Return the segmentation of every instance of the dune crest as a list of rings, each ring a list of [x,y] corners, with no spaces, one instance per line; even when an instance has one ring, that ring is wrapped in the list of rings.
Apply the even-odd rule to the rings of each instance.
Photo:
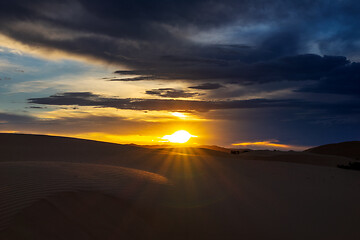
[[[320,154],[329,155],[341,156],[355,159],[360,160],[360,141],[351,141],[349,142],[345,142],[330,144],[328,144],[316,147],[305,150],[305,152]]]

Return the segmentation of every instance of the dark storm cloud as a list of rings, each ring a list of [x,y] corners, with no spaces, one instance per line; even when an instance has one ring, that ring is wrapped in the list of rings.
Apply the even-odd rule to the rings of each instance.
[[[244,78],[249,79],[249,83],[254,82],[268,82],[289,80],[290,81],[313,80],[320,80],[323,76],[327,75],[337,68],[344,66],[350,63],[350,61],[344,57],[338,56],[326,56],[322,57],[317,55],[311,54],[307,54],[305,55],[300,55],[282,58],[270,61],[254,64],[244,74]]]
[[[16,0],[0,3],[0,32],[31,46],[59,49],[69,53],[92,57],[112,63],[125,65],[131,70],[118,70],[119,74],[144,75],[133,78],[118,78],[122,81],[151,80],[153,75],[158,79],[171,79],[235,82],[244,84],[288,80],[317,80],[322,78],[324,74],[336,67],[343,65],[345,60],[338,59],[337,65],[330,63],[328,58],[312,55],[299,55],[313,51],[309,46],[319,49],[322,54],[353,55],[359,53],[360,48],[357,44],[360,38],[357,28],[360,22],[358,12],[360,5],[359,1],[327,1],[323,0],[303,1],[226,0],[222,1],[199,0],[171,1],[162,0],[154,1],[117,1],[83,0],[75,1],[37,0],[33,1]],[[191,36],[198,32],[208,31],[237,25],[238,32],[233,37],[239,41],[231,44],[205,44],[191,40]],[[254,29],[256,34],[249,34],[245,29]],[[250,36],[255,36],[246,41],[241,39]]]
[[[142,73],[141,71],[131,70],[118,70],[114,72],[115,74],[126,75],[141,75]]]
[[[34,106],[30,106],[25,108],[34,109],[46,109],[46,107]]]
[[[125,64],[134,67],[147,65],[157,59],[173,53],[175,47],[184,51],[191,43],[172,33],[169,28],[185,27],[192,26],[204,28],[220,25],[235,18],[235,12],[234,5],[240,5],[233,1],[226,1],[219,3],[207,0],[187,1],[120,1],[52,1],[38,0],[30,2],[23,0],[0,2],[0,32],[25,43],[39,47],[47,47],[64,50],[73,53],[96,57],[109,62]],[[57,37],[53,38],[52,33],[56,33]]]
[[[149,95],[154,95],[162,97],[171,98],[190,98],[199,95],[198,93],[181,90],[172,88],[159,88],[161,89],[157,89],[147,90],[145,93]]]
[[[29,103],[35,104],[56,105],[70,105],[87,106],[110,107],[121,109],[144,110],[160,110],[177,111],[181,110],[188,111],[206,111],[218,109],[254,108],[265,107],[274,107],[291,106],[295,104],[295,100],[272,100],[262,99],[244,100],[222,101],[206,101],[184,100],[160,99],[142,99],[120,98],[110,98],[87,92],[71,92],[61,94],[53,95],[49,97],[39,98],[34,98],[28,99]]]
[[[360,97],[360,63],[353,63],[341,67],[324,76],[318,83],[308,86],[302,88],[296,91],[301,92],[326,93],[341,94],[352,95]]]
[[[197,111],[201,112],[213,110],[236,109],[270,108],[293,108],[311,110],[317,109],[324,110],[324,109],[335,112],[354,113],[360,113],[360,101],[343,102],[332,104],[316,102],[310,102],[293,99],[258,99],[242,100],[220,101],[205,101],[185,100],[163,99],[142,99],[120,98],[110,98],[88,92],[70,92],[42,98],[32,98],[27,101],[33,104],[56,105],[75,105],[79,106],[110,107],[120,109],[143,110],[153,110],[157,111],[161,110],[174,111]]]
[[[141,77],[125,78],[114,78],[107,81],[123,81],[127,82],[132,81],[137,81],[148,80],[152,80],[156,79],[155,77],[147,76],[143,76]]]
[[[187,87],[192,89],[207,90],[211,90],[218,89],[224,87],[224,86],[218,83],[203,83],[203,84]]]
[[[350,61],[344,57],[338,56],[321,56],[313,54],[306,54],[279,58],[272,60],[256,62],[257,63],[245,63],[237,60],[220,63],[209,63],[198,65],[188,63],[184,60],[178,64],[170,65],[170,64],[159,66],[158,68],[149,70],[138,70],[137,73],[146,75],[149,74],[160,76],[164,79],[179,79],[195,81],[198,80],[212,80],[229,82],[233,83],[250,84],[263,83],[281,81],[292,81],[319,80],[332,73],[332,71],[340,67],[350,64]],[[207,86],[218,86],[213,84]]]

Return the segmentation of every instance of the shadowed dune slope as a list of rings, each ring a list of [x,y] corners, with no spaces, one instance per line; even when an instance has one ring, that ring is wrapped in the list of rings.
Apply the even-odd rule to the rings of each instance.
[[[66,188],[50,197],[45,197],[18,213],[10,226],[0,233],[0,239],[16,240],[21,239],[34,239],[38,240],[53,239],[164,239],[209,239],[213,240],[222,239],[262,239],[293,240],[314,239],[339,240],[337,239],[357,240],[359,235],[360,209],[358,205],[360,198],[359,188],[360,176],[357,172],[334,168],[295,164],[283,162],[244,161],[229,162],[225,164],[215,159],[208,159],[197,163],[184,160],[175,164],[176,168],[170,172],[174,186],[162,195],[152,187],[148,186],[148,194],[143,195],[144,201],[140,202],[137,197],[133,198],[113,197],[109,194],[104,195],[102,190],[107,184],[90,189],[87,183],[82,192],[66,193]],[[97,175],[101,179],[106,176]],[[39,183],[38,188],[43,189]],[[84,172],[89,172],[85,167]],[[20,189],[27,188],[23,185]]]
[[[12,218],[21,210],[38,200],[53,194],[66,191],[77,191],[81,190],[94,191],[111,194],[123,199],[137,199],[145,197],[150,200],[149,194],[155,194],[160,186],[165,186],[169,183],[167,179],[159,175],[138,170],[106,165],[78,163],[54,162],[19,162],[4,162],[0,163],[0,230],[5,228],[10,223]],[[151,192],[147,191],[151,187]]]
[[[131,201],[115,198],[112,196],[95,192],[64,192],[50,196],[35,203],[30,207],[21,212],[15,219],[13,225],[0,234],[0,239],[25,239],[29,240],[50,239],[61,239],[68,240],[74,239],[78,240],[99,239],[148,239],[153,235],[157,235],[156,232],[152,232],[155,228],[151,227],[151,222],[148,221],[149,216],[138,206],[134,205]]]
[[[305,152],[312,153],[328,155],[333,155],[346,157],[355,159],[360,160],[360,141],[349,141],[351,142],[346,142],[330,144],[320,146],[312,148],[305,150]]]

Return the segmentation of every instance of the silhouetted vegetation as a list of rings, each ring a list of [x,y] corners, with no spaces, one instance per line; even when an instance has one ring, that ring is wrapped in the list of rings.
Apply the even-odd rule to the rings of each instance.
[[[338,165],[339,168],[347,169],[356,170],[360,170],[360,162],[349,162],[349,164],[347,165]]]
[[[237,154],[249,152],[251,151],[247,149],[243,150],[231,150],[231,152],[229,153],[233,154]]]

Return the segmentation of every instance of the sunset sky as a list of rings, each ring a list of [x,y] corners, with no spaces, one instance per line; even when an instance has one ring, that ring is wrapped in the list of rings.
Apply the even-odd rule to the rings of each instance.
[[[51,0],[0,0],[0,132],[16,132],[68,136],[122,143],[149,144],[166,144],[166,136],[180,130],[185,130],[192,134],[189,144],[302,150],[306,147],[342,141],[359,140],[360,132],[360,2],[353,0],[304,0],[300,1],[228,0],[217,1],[203,0],[116,1],[82,0],[63,1]]]

